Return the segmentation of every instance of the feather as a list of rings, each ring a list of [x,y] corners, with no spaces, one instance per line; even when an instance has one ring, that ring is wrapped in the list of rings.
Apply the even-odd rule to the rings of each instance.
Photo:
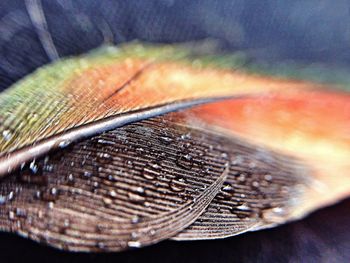
[[[177,119],[181,121],[181,125],[190,126],[217,134],[228,136],[231,142],[222,143],[228,148],[231,164],[227,181],[221,192],[213,201],[206,212],[192,225],[173,239],[180,240],[219,238],[235,235],[240,233],[269,227],[300,218],[321,207],[332,204],[349,196],[350,192],[349,170],[350,150],[350,97],[348,93],[317,90],[312,91],[294,91],[256,97],[243,98],[236,100],[229,100],[199,106],[179,113]],[[275,183],[280,181],[280,185],[273,184],[263,190],[269,184],[267,178]],[[247,213],[240,216],[237,204]],[[244,192],[233,194],[244,185]],[[250,150],[241,152],[244,147],[248,147],[251,142]],[[228,199],[223,198],[226,193]]]
[[[206,154],[201,156],[195,161],[209,168],[208,163],[213,163],[212,172],[206,177],[196,176],[205,168],[195,164],[192,170],[187,168],[185,156],[178,156],[179,144],[183,144],[182,140],[171,143],[164,139],[164,129],[173,136],[181,137],[180,129],[154,121],[132,125],[106,133],[74,145],[32,163],[16,174],[5,178],[0,185],[0,195],[6,198],[2,205],[6,205],[0,214],[1,229],[8,231],[13,231],[36,240],[61,248],[79,251],[109,250],[116,251],[131,247],[143,246],[171,237],[192,223],[203,211],[217,194],[226,178],[228,170],[227,161],[222,159],[219,151],[209,151],[207,145],[201,145],[203,151],[207,150]],[[193,154],[191,150],[188,154]]]
[[[96,51],[89,55],[78,58],[67,59],[42,68],[7,90],[0,95],[0,116],[2,137],[0,137],[0,175],[4,175],[18,168],[22,163],[27,162],[59,147],[63,147],[73,141],[91,136],[123,125],[128,123],[223,97],[251,95],[276,90],[316,88],[319,84],[250,75],[237,71],[222,70],[209,67],[201,69],[194,67],[190,56],[184,52],[183,58],[170,59],[177,50],[164,48],[157,51],[153,49],[141,51],[134,49],[115,49],[104,51]]]
[[[0,95],[0,150],[0,229],[16,233],[59,248],[74,251],[116,251],[153,244],[165,239],[188,240],[221,238],[270,227],[303,217],[314,210],[349,196],[350,182],[348,175],[350,155],[350,119],[349,94],[342,91],[331,91],[327,85],[306,81],[259,75],[232,65],[222,67],[226,57],[214,57],[200,54],[191,48],[164,46],[153,47],[132,44],[117,48],[107,47],[78,58],[62,60],[38,70]]]

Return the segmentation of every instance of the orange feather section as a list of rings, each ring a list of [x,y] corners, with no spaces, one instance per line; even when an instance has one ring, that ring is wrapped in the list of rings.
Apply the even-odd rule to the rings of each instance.
[[[246,139],[251,142],[271,148],[297,157],[309,163],[314,171],[315,182],[312,183],[313,192],[310,193],[309,207],[316,206],[316,201],[310,197],[317,197],[317,205],[331,203],[350,194],[350,95],[345,93],[316,90],[312,91],[291,91],[266,95],[219,102],[203,105],[190,110],[185,114],[187,123],[213,126],[218,130],[231,134],[237,135]]]

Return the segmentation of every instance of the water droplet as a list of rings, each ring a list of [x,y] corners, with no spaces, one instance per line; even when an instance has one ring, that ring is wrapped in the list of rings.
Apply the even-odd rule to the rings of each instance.
[[[10,220],[14,220],[15,218],[15,213],[13,211],[9,211],[9,212],[8,216]]]
[[[236,208],[243,211],[249,211],[250,209],[250,207],[245,204],[242,204],[236,207]]]
[[[112,198],[113,196],[113,198],[117,197],[117,193],[113,190],[112,189],[109,193]]]
[[[49,172],[53,172],[54,168],[54,165],[51,164],[47,164],[43,166],[43,170]]]
[[[141,243],[138,241],[129,241],[128,243],[128,247],[133,248],[140,248],[141,247]]]
[[[74,181],[75,181],[73,174],[70,173],[67,177],[67,183],[70,185],[74,185]]]
[[[173,142],[173,138],[172,138],[168,136],[163,136],[159,137],[160,141],[164,144],[171,144],[169,143]]]
[[[144,178],[150,180],[154,180],[157,175],[157,174],[154,170],[147,167],[144,167],[142,174]]]
[[[161,167],[159,164],[155,163],[149,163],[148,165],[154,169],[160,169]]]
[[[16,211],[16,215],[17,217],[21,217],[25,218],[27,215],[27,213],[25,209],[20,208],[16,208],[15,213]]]
[[[189,154],[183,154],[185,155],[180,155],[180,156],[177,160],[177,164],[181,167],[185,169],[191,169],[193,165],[193,160],[191,159],[193,159],[191,155]]]
[[[60,141],[58,144],[58,147],[62,149],[63,148],[65,148],[71,144],[71,140],[62,140],[64,141]]]
[[[252,215],[252,211],[250,207],[246,204],[244,203],[237,206],[235,206],[231,208],[231,212],[237,216],[238,218],[243,219],[251,216]]]
[[[131,160],[126,160],[125,163],[127,166],[132,167],[133,165],[133,161]]]
[[[14,196],[14,192],[12,190],[8,195],[8,199],[9,201],[13,200]]]
[[[282,222],[284,221],[287,214],[287,212],[284,208],[280,207],[272,207],[274,208],[269,208],[262,210],[261,215],[262,219],[263,219],[268,222],[273,223],[277,223]]]
[[[35,198],[37,199],[41,199],[42,196],[41,191],[36,191],[34,195]]]
[[[5,141],[9,141],[11,139],[12,135],[11,131],[9,130],[4,130],[3,132],[2,130],[2,135]]]
[[[145,197],[138,195],[140,194],[134,194],[136,193],[129,192],[128,195],[129,200],[132,202],[141,204],[145,202]]]
[[[227,192],[233,192],[233,188],[231,184],[227,183],[225,183],[222,188],[222,191]]]
[[[228,154],[224,152],[225,153],[221,153],[221,157],[227,159],[228,158]]]
[[[58,198],[59,196],[59,192],[57,188],[53,187],[51,188],[47,191],[47,190],[40,193],[39,195],[41,199],[41,200],[49,202],[55,202]]]
[[[159,164],[153,162],[148,164],[143,168],[142,175],[145,179],[152,180],[156,178],[159,174],[159,171],[161,167]]]
[[[98,153],[97,156],[97,162],[100,164],[107,164],[112,162],[113,160],[112,156],[110,154],[106,153],[105,153],[101,152],[103,153]]]
[[[258,181],[253,181],[252,184],[253,187],[258,188],[260,185]]]
[[[99,186],[99,182],[95,181],[94,181],[92,185],[94,189],[97,189]]]
[[[176,192],[181,192],[185,190],[186,188],[186,181],[185,179],[181,177],[177,177],[172,180],[171,181],[169,185],[172,190]]]
[[[185,133],[187,134],[182,134],[181,137],[182,140],[189,139],[191,139],[191,134],[189,133]]]
[[[137,190],[135,191],[141,194],[144,194],[145,191],[143,187],[138,187],[134,190]]]
[[[30,163],[29,168],[33,174],[37,174],[39,170],[39,166],[37,164],[35,160],[34,160]]]
[[[0,205],[7,203],[6,202],[6,197],[1,195],[0,196]]]
[[[58,194],[58,190],[54,187],[50,189],[50,194],[54,196]]]
[[[265,180],[267,181],[271,181],[272,179],[272,175],[270,174],[266,174],[264,177]]]
[[[143,154],[145,150],[141,147],[137,147],[136,150],[137,153],[142,154]]]
[[[108,175],[108,177],[107,177],[109,181],[115,181],[115,179],[113,175]]]
[[[234,189],[230,183],[225,183],[221,189],[222,190],[218,193],[217,198],[222,199],[231,199],[234,193]]]
[[[140,222],[140,220],[139,216],[135,215],[137,216],[133,216],[131,220],[132,223],[135,224]]]
[[[83,174],[83,176],[88,178],[92,177],[92,172],[88,171],[84,171]]]
[[[111,205],[113,203],[111,199],[107,198],[103,198],[103,201],[106,206]]]
[[[103,139],[98,139],[97,142],[101,144],[106,145],[114,146],[115,144],[115,142]]]

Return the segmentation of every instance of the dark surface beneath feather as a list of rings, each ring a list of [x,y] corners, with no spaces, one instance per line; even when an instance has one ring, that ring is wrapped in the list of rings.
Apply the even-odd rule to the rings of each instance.
[[[169,42],[188,41],[211,37],[217,38],[231,50],[246,48],[260,60],[303,60],[316,63],[322,61],[328,64],[350,64],[350,55],[348,44],[349,20],[349,3],[345,1],[295,1],[277,3],[273,1],[171,1],[96,1],[92,0],[76,1],[56,0],[58,1],[43,1],[50,31],[60,55],[80,54],[100,45],[104,37],[98,29],[106,20],[112,32],[112,39],[116,43],[137,38],[147,41]],[[339,204],[319,211],[303,220],[268,230],[246,234],[224,240],[187,242],[166,241],[151,247],[115,254],[73,254],[56,250],[19,237],[12,234],[0,233],[0,244],[1,262],[144,262],[321,262],[350,262],[350,199]],[[49,62],[25,10],[24,0],[1,1],[0,6],[1,27],[0,52],[0,90],[4,89],[39,66]],[[80,21],[92,21],[87,27]],[[108,29],[104,38],[108,40]]]
[[[249,233],[226,239],[218,240],[187,242],[165,241],[153,246],[127,252],[102,254],[68,253],[44,246],[32,241],[9,234],[0,233],[0,250],[2,262],[20,262],[29,259],[33,262],[128,262],[204,262],[286,262],[349,262],[350,244],[348,234],[350,232],[348,211],[350,199],[337,205],[314,213],[304,220],[292,223],[272,229]]]

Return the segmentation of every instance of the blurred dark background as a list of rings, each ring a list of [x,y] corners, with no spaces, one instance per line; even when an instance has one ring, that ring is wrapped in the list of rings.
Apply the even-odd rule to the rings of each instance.
[[[209,38],[216,39],[226,51],[243,50],[256,61],[269,63],[292,62],[307,64],[320,64],[350,69],[350,2],[345,0],[296,0],[292,1],[254,0],[133,0],[41,0],[42,9],[47,21],[48,30],[60,57],[83,53],[104,43],[120,43],[136,39],[149,42],[171,43],[198,40]],[[350,262],[350,199],[339,204],[319,211],[301,221],[292,223],[274,229],[251,233],[223,240],[192,242],[174,242],[168,241],[149,247],[138,250],[120,253],[102,254],[82,254],[62,252],[10,234],[0,233],[0,262],[95,262],[267,262]],[[0,0],[0,90],[6,89],[13,83],[42,65],[51,62],[41,43],[37,29],[33,24],[27,10],[28,5],[37,5],[39,1],[27,0]]]

